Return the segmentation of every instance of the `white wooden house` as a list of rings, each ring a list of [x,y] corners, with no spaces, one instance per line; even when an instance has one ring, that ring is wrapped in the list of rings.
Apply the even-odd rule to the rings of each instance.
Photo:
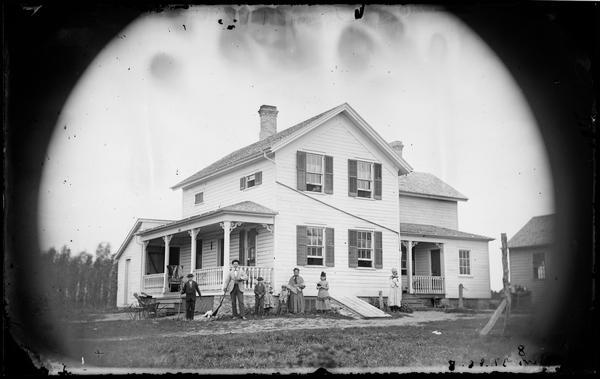
[[[488,238],[458,231],[457,202],[467,200],[464,196],[431,174],[413,172],[411,167],[402,157],[402,143],[388,143],[350,106],[345,103],[277,133],[277,109],[272,106],[260,106],[260,140],[222,158],[172,187],[182,191],[182,218],[175,221],[139,219],[117,253],[118,265],[118,307],[134,302],[133,293],[142,291],[158,297],[174,296],[169,285],[169,266],[180,266],[183,274],[194,273],[204,297],[222,294],[223,277],[232,259],[238,258],[250,277],[245,287],[252,288],[260,275],[277,289],[288,281],[294,267],[299,267],[307,285],[305,296],[316,296],[315,285],[321,271],[327,272],[331,293],[362,297],[375,297],[381,289],[386,295],[391,269],[401,267],[405,289],[409,293],[456,298],[459,281],[464,284],[466,298],[490,298]]]

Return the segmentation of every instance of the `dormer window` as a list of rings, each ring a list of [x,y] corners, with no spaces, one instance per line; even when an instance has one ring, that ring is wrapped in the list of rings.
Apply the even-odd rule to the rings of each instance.
[[[262,182],[262,171],[259,171],[240,178],[240,190],[244,190],[250,188],[260,185]]]
[[[194,203],[196,205],[203,203],[203,192],[200,192],[195,194]]]

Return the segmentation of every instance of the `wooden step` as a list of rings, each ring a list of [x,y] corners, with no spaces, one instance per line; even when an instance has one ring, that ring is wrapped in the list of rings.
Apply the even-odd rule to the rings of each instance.
[[[345,295],[336,295],[330,297],[336,302],[361,316],[363,318],[382,318],[391,317],[390,315],[371,305],[367,302],[362,300],[355,296]]]

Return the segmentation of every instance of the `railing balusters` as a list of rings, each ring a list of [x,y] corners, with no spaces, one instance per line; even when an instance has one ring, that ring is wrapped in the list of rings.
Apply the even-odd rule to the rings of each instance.
[[[444,277],[440,276],[435,276],[415,275],[413,278],[413,287],[415,294],[445,294],[445,281]]]

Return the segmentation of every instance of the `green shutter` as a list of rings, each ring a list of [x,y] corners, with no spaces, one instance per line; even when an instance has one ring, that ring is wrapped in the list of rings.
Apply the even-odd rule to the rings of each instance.
[[[352,268],[358,267],[358,259],[357,236],[357,230],[348,230],[348,266]]]
[[[381,200],[382,198],[382,165],[378,163],[374,163],[374,199]]]
[[[375,268],[383,268],[382,246],[382,232],[376,232],[378,231],[374,232],[374,237],[375,257],[374,255],[375,261]]]
[[[297,189],[302,191],[306,191],[306,153],[301,151],[297,151]]]
[[[335,260],[334,243],[334,229],[332,228],[326,228],[325,231],[326,244],[325,265],[329,267],[334,267]]]
[[[307,233],[307,227],[305,226],[297,225],[297,266],[305,266],[307,263],[307,244],[308,240]]]
[[[260,171],[255,173],[255,184],[256,186],[261,184],[262,182],[262,171]]]
[[[243,177],[241,178],[240,179],[240,190],[244,190],[246,187],[246,179],[247,178]]]
[[[348,163],[348,178],[349,182],[348,187],[348,195],[352,197],[356,197],[358,195],[357,188],[357,161],[355,160],[350,160],[349,158]]]
[[[331,156],[325,156],[324,159],[325,163],[324,172],[325,173],[324,178],[324,193],[329,194],[333,194],[333,157]]]

